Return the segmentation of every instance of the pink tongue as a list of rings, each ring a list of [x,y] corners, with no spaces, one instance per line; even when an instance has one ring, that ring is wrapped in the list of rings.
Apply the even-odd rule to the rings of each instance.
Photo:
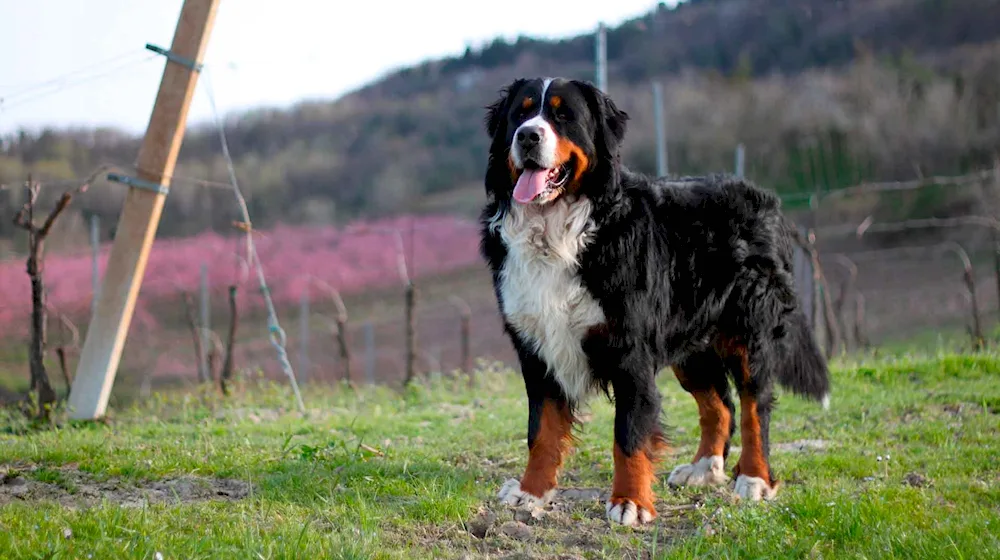
[[[529,170],[525,169],[521,174],[515,186],[513,193],[514,199],[521,203],[525,203],[529,202],[539,195],[545,189],[549,172],[549,169],[535,170]]]

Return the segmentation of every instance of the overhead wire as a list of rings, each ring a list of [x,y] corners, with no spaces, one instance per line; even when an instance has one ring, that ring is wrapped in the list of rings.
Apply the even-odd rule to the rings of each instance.
[[[0,85],[0,89],[15,88],[20,88],[20,90],[10,95],[18,95],[24,92],[54,84],[87,70],[106,65],[123,59],[140,57],[143,53],[139,52],[131,48],[129,50],[112,57],[86,65],[61,75],[38,82],[25,85]],[[7,98],[7,95],[2,96]]]
[[[74,88],[108,76],[125,69],[145,63],[159,57],[152,53],[151,55],[139,55],[135,58],[105,69],[98,73],[89,75],[69,82],[63,82],[59,79],[52,80],[48,86],[25,89],[10,95],[0,95],[0,112],[24,105]]]

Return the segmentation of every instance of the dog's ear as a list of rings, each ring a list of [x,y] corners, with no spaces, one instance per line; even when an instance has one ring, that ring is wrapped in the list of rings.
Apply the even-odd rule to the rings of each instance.
[[[511,101],[518,91],[528,80],[524,79],[516,79],[500,90],[500,97],[493,103],[485,108],[488,110],[485,118],[485,124],[488,135],[492,138],[496,136],[505,120],[510,108]]]
[[[619,109],[611,98],[605,94],[590,82],[577,80],[572,81],[583,92],[589,107],[595,119],[598,132],[598,147],[606,150],[608,157],[617,155],[623,141],[627,128],[628,114],[624,111]]]

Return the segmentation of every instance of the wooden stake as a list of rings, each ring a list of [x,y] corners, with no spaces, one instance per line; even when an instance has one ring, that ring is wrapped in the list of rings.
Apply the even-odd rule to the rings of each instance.
[[[955,253],[958,253],[963,262],[963,278],[969,293],[972,319],[972,329],[971,333],[973,346],[974,351],[980,351],[984,348],[985,340],[982,331],[981,324],[981,320],[977,298],[974,271],[970,260],[964,249],[959,248]]]
[[[148,190],[131,187],[126,197],[105,274],[97,305],[87,332],[69,402],[71,419],[97,419],[104,416],[150,251],[155,236],[166,195]],[[155,184],[169,185],[185,130],[187,114],[199,74],[183,64],[167,60],[147,130],[137,158],[138,179]],[[220,0],[184,0],[170,50],[175,55],[200,64],[205,51]]]
[[[220,386],[223,394],[228,396],[229,390],[233,375],[234,363],[235,339],[238,322],[237,295],[237,284],[229,285],[228,296],[230,311],[230,320],[224,360],[220,377]]]
[[[405,324],[406,368],[404,385],[408,385],[415,379],[417,345],[416,320],[416,287],[411,281],[406,285],[405,292]]]
[[[461,368],[463,372],[469,375],[469,385],[473,387],[475,383],[473,375],[470,345],[471,317],[471,307],[462,299],[454,295],[449,298],[451,302],[458,310],[460,314],[460,340]]]
[[[862,349],[867,351],[870,347],[870,342],[867,337],[865,329],[865,298],[863,293],[857,290],[856,295],[855,328],[855,338]]]
[[[193,339],[194,355],[197,362],[197,369],[199,382],[204,383],[208,381],[207,369],[202,362],[202,358],[207,356],[207,343],[206,338],[199,328],[197,320],[194,313],[194,306],[193,299],[190,293],[184,292],[182,295],[183,306],[185,310],[185,314]]]
[[[1000,312],[1000,234],[996,227],[991,228],[993,245],[994,259],[994,270],[996,286],[998,298],[998,312]],[[998,315],[998,319],[1000,319],[1000,315]]]
[[[342,368],[342,379],[345,380],[350,387],[354,388],[354,383],[352,377],[350,365],[351,360],[350,355],[348,339],[346,315],[338,315],[336,319],[337,331],[337,340]]]

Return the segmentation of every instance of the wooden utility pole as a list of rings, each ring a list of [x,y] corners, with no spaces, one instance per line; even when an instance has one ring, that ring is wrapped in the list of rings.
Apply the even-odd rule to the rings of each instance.
[[[74,419],[96,419],[104,416],[145,269],[185,130],[187,113],[195,90],[198,74],[220,0],[184,0],[169,53],[162,53],[168,57],[148,126],[137,160],[137,177],[123,179],[129,186],[96,307],[89,326],[69,400],[70,417]]]

